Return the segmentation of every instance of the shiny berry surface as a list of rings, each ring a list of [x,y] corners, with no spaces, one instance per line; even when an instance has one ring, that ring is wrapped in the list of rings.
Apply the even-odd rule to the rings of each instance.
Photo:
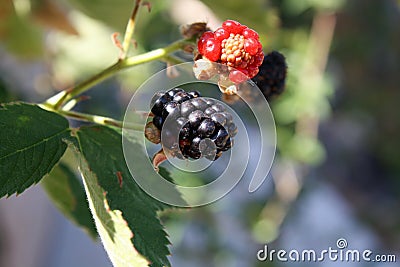
[[[215,123],[215,122],[208,118],[205,118],[200,124],[197,130],[197,134],[202,137],[210,137],[214,132],[216,128]]]
[[[200,38],[198,42],[198,51],[202,54],[204,53],[204,49],[206,42],[209,38],[213,38],[214,37],[214,33],[210,31],[208,31],[204,33],[203,34]]]
[[[170,101],[170,97],[169,97],[165,95],[155,101],[154,105],[152,107],[151,112],[156,115],[161,116],[162,114],[163,108],[164,110],[164,105],[168,103]]]
[[[205,42],[204,46],[203,47],[203,53],[209,60],[213,61],[217,61],[219,58],[221,54],[221,43],[217,40],[214,38],[208,38]]]
[[[264,56],[258,33],[252,29],[233,20],[226,20],[221,27],[212,32],[209,31],[204,33],[200,38],[198,42],[198,50],[201,55],[211,61],[226,65],[228,66],[228,72],[234,72],[228,76],[230,80],[235,83],[241,83],[255,76],[259,71],[258,67],[262,64],[262,60]],[[240,71],[243,75],[241,75],[234,70]]]
[[[223,22],[222,27],[227,31],[231,33],[238,34],[242,32],[245,26],[241,25],[239,22],[232,20],[225,20],[227,21]]]
[[[228,38],[230,34],[231,33],[222,27],[218,28],[214,33],[214,38],[219,41],[221,41]]]
[[[164,120],[161,116],[155,116],[153,119],[153,124],[159,129],[161,129],[163,124]]]
[[[246,52],[253,56],[257,54],[258,50],[258,41],[252,38],[249,38],[245,40],[244,44],[244,48]]]
[[[180,159],[197,159],[204,158],[213,161],[222,156],[223,152],[228,150],[232,147],[233,141],[232,139],[237,132],[237,128],[233,121],[233,117],[226,109],[224,105],[211,98],[204,98],[200,97],[200,93],[196,91],[186,92],[182,89],[178,88],[174,88],[165,93],[159,92],[154,95],[151,102],[153,117],[146,127],[147,131],[145,135],[148,140],[156,144],[161,143],[163,150],[171,155]]]
[[[224,147],[226,143],[229,138],[229,135],[227,131],[223,128],[221,128],[216,134],[216,135],[211,138],[218,147]]]
[[[174,112],[177,107],[178,109],[178,103],[174,101],[172,101],[168,103],[164,106],[164,108],[162,112],[162,116],[165,120],[166,118],[166,117]]]
[[[245,38],[251,38],[257,40],[259,40],[259,36],[257,32],[252,29],[246,27],[243,31],[242,33]]]

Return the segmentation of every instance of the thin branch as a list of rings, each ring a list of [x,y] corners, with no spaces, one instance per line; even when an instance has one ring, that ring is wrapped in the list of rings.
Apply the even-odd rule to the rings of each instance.
[[[123,51],[123,54],[121,55],[121,59],[125,59],[127,56],[129,48],[130,48],[131,42],[135,27],[137,14],[140,6],[141,4],[141,0],[136,0],[136,2],[130,18],[127,25],[125,33],[122,47]]]
[[[113,118],[102,116],[83,113],[79,112],[60,109],[61,110],[55,110],[48,106],[42,104],[41,107],[47,110],[52,111],[70,118],[81,121],[92,122],[101,125],[111,126],[120,128],[124,128],[139,131],[144,131],[144,126],[140,125],[141,124],[125,123],[125,124],[121,121],[113,119]]]
[[[192,44],[192,40],[182,39],[171,44],[163,48],[161,48],[142,54],[126,58],[118,61],[114,64],[95,75],[80,83],[75,86],[61,92],[52,97],[45,101],[46,106],[51,106],[55,109],[59,109],[66,103],[73,98],[85,92],[97,84],[112,76],[116,73],[121,70],[152,61],[157,60],[163,60],[167,61],[173,59],[169,54],[173,52],[181,49],[187,45]]]

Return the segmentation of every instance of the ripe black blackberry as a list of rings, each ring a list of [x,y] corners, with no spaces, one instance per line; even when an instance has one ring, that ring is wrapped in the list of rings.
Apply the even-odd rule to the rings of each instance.
[[[285,83],[287,72],[287,66],[285,58],[282,54],[276,51],[273,51],[265,56],[262,64],[259,68],[259,72],[252,80],[261,90],[266,99],[268,100],[274,95],[278,95],[283,92],[285,87]]]
[[[154,114],[153,123],[159,130],[161,130],[165,120],[168,115],[172,112],[182,103],[193,98],[197,98],[200,94],[196,91],[186,92],[182,89],[178,88],[175,88],[170,90],[165,93],[161,92],[156,93],[153,97],[150,104],[151,108],[151,112]]]
[[[179,88],[175,88],[163,93],[156,93],[151,102],[151,110],[154,116],[152,124],[160,130],[165,130],[165,134],[162,143],[163,149],[172,155],[182,159],[187,158],[197,159],[204,157],[210,160],[215,160],[221,156],[223,152],[229,150],[233,144],[232,138],[237,134],[237,128],[233,121],[232,115],[228,113],[223,105],[210,98],[202,98],[197,91],[187,92]],[[170,122],[165,127],[164,123],[168,116],[172,116]],[[154,130],[151,136],[146,134],[150,141],[154,140]]]

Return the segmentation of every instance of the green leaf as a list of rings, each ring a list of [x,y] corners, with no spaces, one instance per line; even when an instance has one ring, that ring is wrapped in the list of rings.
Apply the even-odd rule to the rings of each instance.
[[[114,267],[133,267],[148,266],[149,262],[133,247],[131,240],[134,236],[123,217],[120,210],[111,210],[106,198],[107,192],[103,190],[101,186],[98,185],[98,179],[94,173],[90,171],[90,169],[85,159],[81,159],[81,170],[84,177],[84,185],[88,197],[90,209],[91,210],[100,236],[104,246],[112,262]]]
[[[13,93],[12,92],[11,88],[8,88],[4,81],[0,77],[0,103],[10,102],[15,100],[16,98],[15,94]]]
[[[86,231],[94,240],[98,235],[90,211],[83,185],[73,171],[65,164],[61,162],[55,167],[49,175],[42,179],[41,184],[55,205],[64,215]]]
[[[81,153],[84,158],[82,170],[92,211],[98,230],[102,227],[106,229],[107,234],[99,230],[100,236],[112,261],[115,266],[136,266],[133,261],[130,261],[127,254],[119,252],[121,240],[125,240],[127,231],[122,229],[122,224],[127,225],[133,235],[131,240],[136,250],[155,266],[171,266],[166,256],[170,254],[167,246],[169,242],[157,215],[157,211],[164,209],[166,205],[154,199],[141,190],[130,174],[124,159],[122,148],[122,137],[120,133],[110,128],[99,126],[95,127],[82,127],[77,133]],[[108,217],[103,214],[104,207],[107,211]],[[88,168],[84,166],[87,160]],[[136,143],[131,144],[135,146],[140,146]]]
[[[64,153],[67,146],[62,140],[68,137],[70,133],[68,122],[64,117],[52,112],[46,111],[35,105],[20,103],[0,105],[0,138],[1,142],[0,149],[0,198],[4,196],[22,192],[31,185],[38,182],[43,176],[49,173]]]

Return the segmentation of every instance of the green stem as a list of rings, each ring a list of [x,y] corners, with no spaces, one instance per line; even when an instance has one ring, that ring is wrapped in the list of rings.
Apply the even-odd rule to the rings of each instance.
[[[46,100],[44,104],[57,110],[61,108],[64,104],[73,98],[85,92],[95,85],[101,82],[110,77],[119,71],[125,69],[148,62],[156,60],[170,59],[169,54],[175,51],[179,50],[183,48],[189,44],[193,44],[193,40],[183,39],[171,44],[163,48],[161,48],[142,54],[121,59],[114,64],[97,74],[84,81],[73,87],[65,90]]]
[[[135,26],[136,23],[135,23],[137,15],[141,2],[141,0],[136,0],[136,2],[130,18],[127,25],[124,37],[122,49],[123,49],[123,54],[121,58],[123,59],[127,56],[129,48],[131,44],[133,34]]]
[[[182,60],[182,59],[175,57],[171,55],[168,55],[164,56],[161,60],[167,63],[174,65],[181,64],[185,62],[185,61]]]
[[[70,118],[77,120],[96,123],[96,124],[116,127],[121,128],[131,129],[132,130],[143,131],[144,127],[142,125],[130,123],[125,123],[125,126],[122,121],[116,120],[115,119],[103,116],[89,114],[72,111],[60,109],[58,110],[52,109],[51,107],[44,105],[39,105],[43,108],[47,110],[52,111]]]

